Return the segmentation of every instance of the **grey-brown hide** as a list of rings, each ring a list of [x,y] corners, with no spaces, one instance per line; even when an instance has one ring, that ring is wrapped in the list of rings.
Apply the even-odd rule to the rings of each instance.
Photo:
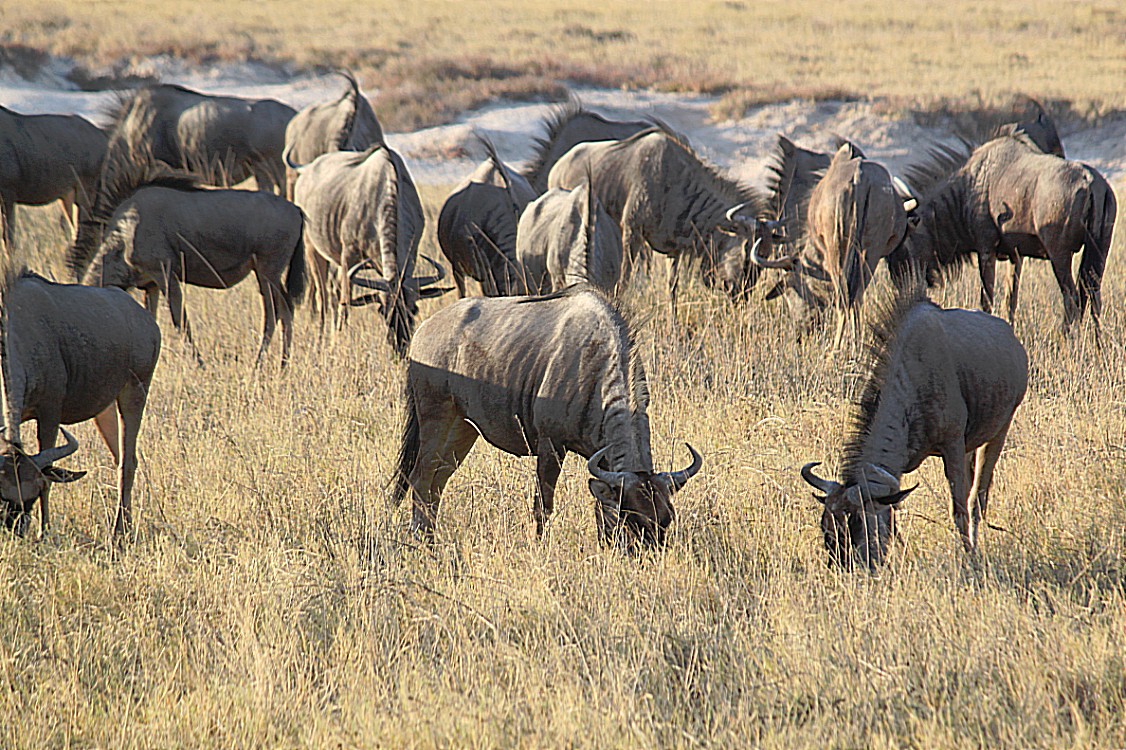
[[[509,167],[499,158],[492,143],[482,138],[489,155],[467,179],[454,188],[444,204],[438,217],[437,238],[443,253],[449,262],[460,298],[465,296],[465,280],[467,276],[477,281],[486,297],[521,293],[526,290],[516,264],[517,223],[526,206],[536,198],[536,193],[523,176]]]
[[[290,165],[300,166],[310,163],[320,155],[334,151],[363,151],[375,144],[384,142],[382,128],[367,98],[363,93],[355,77],[350,71],[338,70],[347,83],[347,87],[335,100],[312,104],[299,111],[288,123],[285,130],[285,147],[283,158],[287,166],[287,196],[292,200],[296,173]]]
[[[529,205],[521,216],[517,232],[516,257],[530,292],[543,294],[586,281],[609,295],[614,293],[621,276],[622,250],[619,228],[597,199],[588,182],[573,190],[552,189]]]
[[[77,450],[77,442],[64,431],[67,445],[55,448],[60,425],[94,419],[118,466],[118,507],[114,532],[122,534],[131,529],[131,496],[137,460],[136,444],[148,389],[159,355],[161,336],[155,321],[123,291],[52,283],[26,272],[0,292],[0,329],[0,366],[3,372],[3,423],[5,428],[0,451],[0,497],[7,526],[23,534],[35,501],[39,499],[42,529],[49,528],[49,483],[78,480],[85,472],[69,472],[51,464]],[[19,425],[27,420],[37,420],[38,454],[30,454],[25,450]]]
[[[766,200],[756,191],[724,177],[713,167],[702,161],[685,143],[661,129],[650,129],[622,141],[603,141],[578,144],[558,161],[549,175],[549,188],[574,189],[590,179],[605,210],[621,226],[623,254],[623,283],[628,281],[632,266],[640,261],[648,263],[650,250],[670,256],[674,267],[670,279],[670,292],[675,307],[677,272],[681,257],[700,260],[705,282],[711,285],[723,284],[718,272],[731,253],[737,256],[751,286],[757,281],[758,269],[750,267],[750,245],[755,235],[755,220],[767,212]]]
[[[917,292],[903,295],[897,304],[884,311],[875,325],[871,373],[861,396],[844,451],[844,459],[839,481],[821,479],[812,472],[816,464],[803,466],[802,477],[822,493],[824,507],[822,526],[831,560],[847,566],[855,559],[872,567],[883,561],[893,526],[893,508],[910,490],[900,489],[900,477],[916,469],[928,456],[941,456],[951,493],[954,521],[967,551],[976,549],[979,525],[986,513],[992,475],[1015,411],[1026,393],[1028,372],[1027,354],[1006,322],[982,312],[936,307]]]
[[[680,472],[654,473],[652,465],[646,379],[624,319],[604,297],[586,284],[544,297],[467,298],[443,309],[423,322],[411,344],[407,378],[407,416],[394,491],[395,501],[413,492],[413,528],[428,533],[433,528],[443,487],[480,435],[497,448],[516,456],[537,456],[537,497],[533,508],[539,534],[552,511],[555,487],[565,455],[570,451],[587,458],[602,538],[630,548],[635,538],[646,544],[661,542],[673,517],[671,498],[700,468],[701,460],[694,450],[692,466]]]
[[[352,282],[375,288],[375,299],[388,326],[389,339],[398,353],[404,354],[412,334],[418,301],[423,296],[435,296],[446,290],[425,287],[438,279],[419,279],[414,276],[417,250],[424,227],[424,216],[418,193],[402,158],[388,147],[378,144],[363,152],[330,152],[301,168],[294,199],[308,217],[306,241],[322,323],[328,302],[327,277],[330,263],[340,271],[339,301],[342,314],[352,302]],[[345,273],[363,262],[380,274],[374,282]]]
[[[294,204],[267,192],[199,188],[190,175],[165,173],[151,165],[137,164],[132,172],[120,172],[116,183],[105,186],[96,203],[100,212],[91,223],[80,225],[78,238],[69,255],[73,267],[87,285],[145,289],[149,310],[155,315],[160,293],[166,297],[175,327],[183,332],[198,360],[185,311],[181,283],[215,289],[228,289],[254,273],[263,302],[263,331],[257,359],[262,362],[279,319],[283,330],[282,364],[288,361],[291,344],[294,307],[301,301],[305,286],[305,261],[302,213]],[[92,257],[87,268],[82,259]]]
[[[1063,329],[1069,329],[1090,303],[1092,316],[1097,326],[1101,312],[1101,281],[1112,238],[1117,205],[1113,190],[1093,167],[1043,153],[1028,137],[1018,134],[996,138],[974,149],[963,164],[942,181],[930,179],[933,188],[915,188],[923,196],[919,210],[919,225],[889,260],[894,278],[909,278],[916,273],[925,274],[929,284],[939,283],[943,270],[956,268],[976,256],[982,285],[982,308],[992,310],[996,261],[999,256],[1015,262],[1009,302],[1010,321],[1016,312],[1022,256],[1050,260],[1063,300]],[[923,174],[922,184],[936,171],[926,162],[905,175],[912,183],[916,172]],[[1082,249],[1078,289],[1071,274],[1072,256]],[[938,154],[929,162],[942,161],[953,166],[950,159]]]
[[[626,139],[640,132],[665,125],[656,120],[618,121],[609,119],[600,114],[587,109],[576,99],[553,110],[544,121],[545,136],[535,139],[535,150],[522,174],[538,195],[548,190],[548,176],[555,163],[576,145],[583,142]]]
[[[188,170],[209,184],[234,185],[253,175],[260,190],[282,193],[284,185],[283,155],[286,127],[296,113],[290,106],[271,99],[256,100],[203,94],[181,86],[162,84],[143,88],[125,96],[110,114],[110,145],[107,160],[114,163],[152,157],[174,168]]]
[[[68,224],[74,221],[69,209],[75,204],[78,209],[78,221],[87,218],[98,178],[106,152],[107,138],[104,132],[80,116],[48,115],[24,115],[0,106],[0,236],[10,248],[13,238],[14,204],[44,205],[61,199]]]

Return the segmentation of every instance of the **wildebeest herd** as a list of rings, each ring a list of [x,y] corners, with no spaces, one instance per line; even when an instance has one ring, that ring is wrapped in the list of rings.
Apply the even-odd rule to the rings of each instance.
[[[775,269],[765,300],[784,298],[801,327],[817,325],[833,310],[853,321],[882,259],[898,291],[894,301],[872,317],[873,365],[844,446],[839,480],[820,478],[812,461],[799,472],[824,506],[822,525],[830,558],[843,565],[881,563],[894,530],[894,508],[910,493],[899,482],[929,456],[941,456],[950,487],[953,517],[967,551],[975,550],[996,462],[1028,381],[1028,357],[1009,324],[991,315],[996,260],[1012,261],[1011,323],[1023,256],[1050,260],[1061,291],[1065,331],[1090,307],[1097,335],[1101,284],[1116,214],[1114,191],[1093,167],[1066,159],[1054,123],[1038,105],[984,143],[934,147],[897,177],[843,138],[832,153],[810,151],[779,135],[766,192],[730,179],[698,155],[686,138],[658,120],[615,122],[572,102],[552,113],[525,169],[513,169],[484,138],[487,159],[450,194],[438,217],[437,240],[461,298],[415,327],[419,300],[447,293],[442,265],[423,256],[432,273],[417,275],[425,215],[407,164],[384,140],[383,130],[354,77],[344,72],[348,88],[337,98],[296,112],[280,102],[209,96],[174,85],[151,86],[121,94],[104,131],[77,117],[21,115],[0,107],[0,220],[5,248],[13,242],[14,205],[62,201],[67,225],[76,229],[65,259],[79,284],[53,283],[7,260],[0,289],[3,420],[0,491],[7,528],[24,534],[37,499],[47,529],[49,485],[82,476],[53,465],[79,446],[61,426],[93,418],[120,468],[116,534],[129,533],[138,431],[162,339],[153,318],[163,293],[175,324],[202,365],[188,328],[182,284],[227,289],[253,272],[263,301],[260,365],[279,321],[283,329],[282,366],[289,360],[295,309],[307,288],[321,325],[344,325],[349,307],[375,303],[395,352],[406,358],[405,422],[392,496],[413,498],[412,529],[431,535],[443,488],[479,436],[510,454],[536,456],[535,530],[543,534],[566,453],[586,458],[602,539],[624,549],[661,543],[674,517],[672,496],[700,471],[704,460],[690,445],[691,465],[679,471],[654,472],[647,411],[650,394],[631,325],[620,306],[633,276],[651,270],[655,252],[670,259],[669,298],[675,316],[678,279],[697,268],[705,285],[745,305],[764,271]],[[925,288],[976,256],[984,312],[942,309],[926,299]],[[37,420],[37,453],[25,450],[19,425]],[[149,316],[125,291],[143,289]],[[228,187],[253,175],[258,191]],[[1072,255],[1082,251],[1078,282],[1071,275]],[[468,297],[467,278],[478,282],[483,297]]]

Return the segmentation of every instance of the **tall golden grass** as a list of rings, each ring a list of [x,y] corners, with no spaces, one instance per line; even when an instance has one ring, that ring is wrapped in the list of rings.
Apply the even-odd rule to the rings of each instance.
[[[54,530],[43,540],[0,538],[0,747],[114,747],[1117,747],[1126,743],[1126,388],[1124,242],[1117,240],[1108,268],[1103,347],[1096,348],[1089,328],[1068,339],[1058,334],[1059,294],[1046,263],[1028,262],[1016,329],[1032,360],[1031,384],[1000,461],[980,561],[967,560],[949,518],[949,495],[937,459],[912,477],[923,485],[908,499],[890,564],[876,575],[829,570],[819,534],[819,509],[796,471],[808,459],[836,465],[853,394],[863,374],[854,355],[831,350],[831,331],[796,337],[783,309],[759,299],[740,307],[691,283],[674,321],[659,282],[635,290],[635,303],[648,318],[638,348],[650,375],[654,455],[662,467],[683,463],[685,439],[705,453],[705,470],[676,497],[677,518],[667,550],[633,559],[599,547],[583,463],[571,457],[564,467],[553,524],[540,542],[530,516],[534,466],[480,443],[448,485],[434,545],[419,543],[407,531],[408,508],[389,508],[386,488],[397,450],[404,365],[393,357],[375,310],[358,311],[344,330],[320,338],[307,311],[299,315],[297,350],[289,369],[252,369],[262,309],[251,282],[221,293],[189,288],[186,303],[207,368],[199,370],[161,310],[165,342],[141,437],[136,542],[114,552],[107,525],[116,501],[112,459],[89,424],[75,430],[83,447],[66,465],[91,474],[54,492]],[[34,267],[61,275],[61,238],[51,209],[18,210],[19,246]],[[975,303],[974,276],[970,273],[935,297],[947,306]],[[442,190],[423,191],[432,228]],[[451,300],[424,304],[423,317]],[[436,254],[430,229],[422,251]]]

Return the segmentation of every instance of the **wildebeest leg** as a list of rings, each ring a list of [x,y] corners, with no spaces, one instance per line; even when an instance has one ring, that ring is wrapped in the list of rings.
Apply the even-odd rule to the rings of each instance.
[[[76,227],[74,214],[75,198],[75,190],[71,190],[64,194],[60,199],[62,214],[60,225],[65,235],[69,238],[73,233]]]
[[[996,255],[995,251],[991,248],[987,250],[978,250],[978,257],[979,273],[982,285],[981,292],[981,309],[987,313],[992,313],[995,287]]]
[[[58,414],[46,414],[41,411],[37,418],[37,434],[38,446],[40,451],[55,447],[60,420]],[[41,537],[46,534],[50,524],[49,517],[49,496],[51,488],[51,482],[47,482],[40,496]]]
[[[13,245],[14,201],[6,197],[0,196],[0,229],[4,247],[11,249]]]
[[[119,506],[114,529],[115,537],[131,533],[133,528],[131,506],[132,491],[137,464],[136,447],[143,412],[147,398],[147,386],[138,379],[132,378],[119,394],[117,400],[117,407],[120,418],[120,451],[118,484],[119,494]]]
[[[190,327],[184,306],[184,302],[179,277],[169,267],[165,265],[163,276],[165,287],[162,291],[167,299],[174,327],[183,334],[191,352],[198,364],[202,366],[203,362],[199,352],[194,343],[191,336]]]
[[[536,523],[536,531],[537,537],[542,537],[547,523],[553,511],[554,503],[554,493],[566,451],[557,451],[551,441],[546,439],[539,442],[537,453],[537,486],[533,509],[533,513]]]
[[[964,441],[959,439],[946,445],[942,451],[944,470],[951,491],[954,522],[960,533],[966,551],[972,551],[975,535],[967,505],[969,491],[968,480],[966,475],[967,459]]]
[[[465,298],[466,294],[465,279],[464,274],[453,264],[451,264],[452,268],[452,273],[458,293],[458,298],[461,299]]]
[[[1012,276],[1010,293],[1008,303],[1008,319],[1010,324],[1013,323],[1018,303],[1019,286],[1023,260],[1019,252],[1019,248],[1014,248],[1011,255],[1012,263]]]
[[[439,509],[441,494],[445,484],[472,447],[478,436],[476,429],[449,403],[438,406],[439,413],[419,414],[420,428],[418,457],[409,478],[413,493],[412,531],[431,538]]]
[[[1064,314],[1062,328],[1066,334],[1079,315],[1079,295],[1071,274],[1072,254],[1065,252],[1061,253],[1057,252],[1051,255],[1051,264],[1063,297]]]
[[[973,544],[976,548],[977,536],[977,527],[986,517],[987,513],[989,493],[995,467],[1005,442],[1009,427],[1008,423],[994,438],[980,447],[976,452],[976,462],[974,482],[971,497],[974,502],[973,512],[974,528]]]
[[[145,307],[155,320],[157,318],[160,293],[159,288],[155,285],[151,285],[144,288],[145,298]]]
[[[678,253],[672,256],[669,280],[668,284],[670,297],[670,306],[672,318],[675,321],[676,313],[676,307],[679,277],[680,254]]]
[[[260,366],[263,360],[275,330],[277,321],[280,314],[277,306],[272,283],[261,271],[256,268],[255,273],[258,284],[263,306],[263,331],[259,350],[256,359],[256,366]]]
[[[319,324],[322,333],[325,326],[326,313],[331,307],[330,297],[327,286],[328,282],[328,261],[314,249],[308,238],[305,245],[306,249],[306,263],[312,280],[309,286],[311,308],[318,314]]]
[[[283,336],[281,366],[285,367],[289,361],[293,335],[294,308],[292,300],[280,286],[273,285],[274,306],[280,317]]]
[[[112,454],[116,467],[120,461],[120,439],[119,422],[116,403],[111,403],[108,407],[94,417],[94,421],[100,435]]]

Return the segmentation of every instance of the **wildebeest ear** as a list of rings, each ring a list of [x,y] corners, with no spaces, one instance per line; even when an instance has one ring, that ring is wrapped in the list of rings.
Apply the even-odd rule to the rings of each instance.
[[[424,299],[438,297],[453,290],[453,287],[442,288],[430,287],[420,289],[419,293],[419,297]]]
[[[916,485],[900,491],[890,496],[874,499],[874,504],[878,506],[893,507],[897,506],[909,494],[919,486]]]
[[[767,301],[772,300],[782,295],[785,289],[785,285],[784,280],[780,280],[766,293],[765,298]]]
[[[619,493],[610,484],[594,478],[588,480],[590,491],[598,501],[604,505],[610,505],[617,506],[619,499]]]
[[[58,483],[68,483],[76,481],[84,477],[88,473],[85,471],[72,471],[59,467],[53,466],[49,466],[43,470],[43,475],[50,481]]]
[[[815,493],[811,493],[811,495],[820,505],[825,505],[827,498],[819,495]]]

